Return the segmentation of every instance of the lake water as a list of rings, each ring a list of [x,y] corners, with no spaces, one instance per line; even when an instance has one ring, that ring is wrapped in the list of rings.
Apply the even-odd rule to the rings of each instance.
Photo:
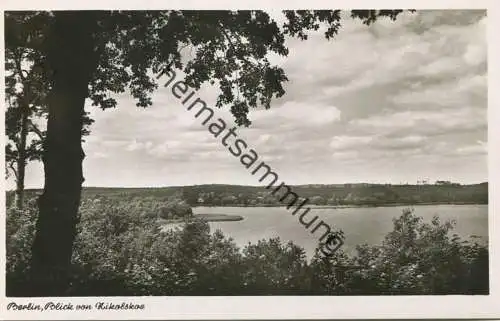
[[[298,222],[298,216],[292,216],[290,211],[283,207],[196,207],[192,209],[195,214],[220,214],[239,215],[245,218],[241,221],[225,222],[210,222],[211,231],[219,229],[227,236],[232,237],[238,245],[245,245],[249,242],[254,243],[261,239],[266,239],[279,236],[282,241],[291,241],[304,248],[309,256],[315,251],[322,228],[314,234],[309,233],[314,225],[308,230]],[[354,251],[356,245],[366,243],[371,245],[380,244],[387,233],[393,230],[392,219],[400,216],[405,206],[399,207],[344,208],[312,209],[308,217],[320,216],[317,222],[321,219],[335,229],[342,229],[346,237],[343,249],[348,252]],[[414,206],[415,214],[423,217],[425,222],[429,222],[435,214],[443,221],[448,220],[456,220],[456,226],[453,232],[464,238],[474,235],[481,236],[486,242],[488,238],[488,205],[420,205]]]

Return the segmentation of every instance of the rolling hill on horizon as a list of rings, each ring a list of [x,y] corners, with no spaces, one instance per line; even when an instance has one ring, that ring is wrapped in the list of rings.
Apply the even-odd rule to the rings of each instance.
[[[439,181],[433,184],[406,185],[359,183],[347,184],[323,184],[289,185],[291,191],[301,198],[310,198],[310,204],[321,205],[372,205],[377,206],[399,204],[488,204],[488,182],[464,185],[445,181]],[[82,198],[107,197],[152,197],[165,199],[177,195],[192,206],[279,206],[280,202],[276,196],[271,193],[273,189],[268,189],[264,186],[256,186],[221,184],[206,184],[202,185],[159,187],[83,187]],[[31,196],[40,193],[42,189],[26,189],[26,195]],[[285,187],[280,190],[285,192]]]

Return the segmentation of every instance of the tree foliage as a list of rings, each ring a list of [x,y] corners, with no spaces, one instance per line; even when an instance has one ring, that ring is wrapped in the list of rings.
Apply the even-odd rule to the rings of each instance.
[[[183,228],[162,230],[157,216],[149,212],[161,211],[161,206],[155,206],[152,200],[142,199],[123,200],[100,198],[83,200],[80,213],[81,219],[73,257],[71,285],[65,295],[104,296],[149,295],[376,295],[461,294],[487,294],[489,290],[488,279],[488,247],[474,239],[465,240],[452,233],[454,222],[441,222],[437,217],[426,223],[412,211],[408,210],[393,220],[393,230],[387,234],[382,243],[377,245],[359,245],[352,255],[340,250],[328,259],[318,254],[308,259],[303,248],[291,242],[285,243],[277,237],[239,247],[219,231],[211,231],[207,223],[195,220],[186,223]],[[37,214],[34,201],[23,210],[11,209],[7,210],[7,294],[19,296],[31,295],[26,285],[30,267],[30,245],[34,232],[33,217]]]
[[[48,98],[51,88],[49,76],[50,72],[45,61],[45,53],[43,47],[47,31],[47,22],[50,18],[50,14],[43,12],[25,12],[21,13],[6,13],[7,30],[6,35],[5,65],[6,103],[7,107],[5,113],[6,134],[8,139],[5,147],[6,155],[6,175],[13,174],[17,184],[16,191],[21,203],[24,186],[25,168],[28,162],[42,160],[44,139],[46,135],[45,129],[48,113]],[[89,132],[88,126],[93,122],[89,117],[87,112],[82,117],[85,126],[81,132],[86,136]]]
[[[159,86],[155,76],[171,65],[186,72],[186,80],[193,88],[199,88],[205,82],[218,85],[220,92],[216,106],[229,106],[239,125],[249,125],[248,112],[250,108],[260,106],[269,108],[273,97],[281,97],[284,93],[283,84],[287,79],[283,69],[272,65],[268,59],[270,53],[286,56],[289,52],[285,41],[287,37],[295,37],[305,40],[310,31],[318,30],[321,25],[326,25],[325,38],[330,40],[339,32],[343,16],[341,10],[312,10],[284,11],[285,21],[281,26],[265,11],[170,11],[94,11],[77,13],[94,24],[93,45],[98,62],[89,85],[88,96],[96,106],[104,109],[116,106],[117,102],[110,94],[128,91],[137,99],[137,106],[145,107],[152,104],[150,93]],[[70,14],[66,12],[57,13],[47,12],[6,12],[6,48],[29,48],[43,61],[50,45],[48,31],[58,14]],[[395,19],[403,10],[352,10],[350,16],[368,25],[380,18]],[[182,62],[182,49],[194,50],[194,58]],[[31,37],[29,43],[22,40],[27,34]],[[52,70],[44,70],[45,75],[50,75]]]
[[[6,90],[5,88],[7,106],[5,119],[6,129],[6,133],[9,140],[6,145],[6,158],[7,166],[14,174],[17,178],[19,174],[16,166],[21,157],[25,157],[25,161],[32,160],[39,160],[41,157],[41,150],[44,133],[39,127],[37,123],[37,118],[43,118],[46,114],[46,97],[49,89],[45,74],[40,66],[40,58],[37,52],[27,47],[16,47],[14,48],[6,48],[5,56],[6,60],[5,65],[6,73],[5,78]],[[30,36],[26,34],[24,42],[29,43]],[[29,139],[27,137],[31,132],[34,135]],[[20,155],[22,153],[26,154],[24,156]]]

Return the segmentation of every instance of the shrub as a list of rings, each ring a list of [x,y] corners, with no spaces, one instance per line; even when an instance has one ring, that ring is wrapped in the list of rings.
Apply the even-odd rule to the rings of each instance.
[[[6,210],[6,291],[10,295],[15,296],[20,295],[27,291],[27,276],[29,275],[31,254],[31,247],[34,237],[36,217],[37,217],[36,203],[34,199],[28,201],[26,206],[21,210],[11,207]]]
[[[307,263],[305,251],[291,242],[283,245],[278,237],[267,240],[262,240],[255,244],[248,244],[243,250],[243,259],[242,264],[244,268],[242,272],[243,282],[244,280],[242,291],[247,294],[258,295],[265,295],[270,293],[277,294],[291,294],[303,291],[308,288],[307,271]]]
[[[381,246],[371,246],[365,245],[357,247],[357,254],[352,258],[355,265],[367,267],[366,269],[355,272],[345,285],[359,292],[370,294],[483,294],[488,291],[488,258],[486,246],[462,240],[455,234],[450,236],[450,232],[456,223],[452,221],[441,223],[436,215],[430,223],[424,223],[421,217],[417,217],[412,209],[406,209],[401,217],[393,219],[394,230],[386,236]],[[476,270],[482,266],[483,276],[471,271]]]
[[[279,238],[259,241],[241,248],[219,231],[211,232],[207,222],[195,220],[187,221],[179,228],[162,231],[156,214],[167,201],[150,198],[131,198],[126,201],[101,197],[97,199],[84,199],[81,205],[79,231],[75,241],[72,269],[72,280],[68,295],[76,296],[189,295],[298,295],[441,294],[488,294],[488,252],[486,247],[475,240],[464,241],[455,235],[450,235],[454,222],[440,222],[437,217],[427,224],[411,210],[406,210],[401,217],[394,219],[394,229],[385,238],[382,244],[377,246],[361,245],[357,247],[355,255],[349,256],[340,249],[330,258],[321,257],[318,250],[309,262],[302,248],[290,242],[282,243]],[[35,203],[31,200],[24,210],[7,209],[7,295],[12,296],[29,295],[26,278],[29,272],[30,248],[33,239],[36,210]]]
[[[160,217],[166,219],[175,219],[185,217],[189,217],[193,215],[192,210],[190,206],[184,201],[179,200],[175,200],[167,203],[160,208]]]

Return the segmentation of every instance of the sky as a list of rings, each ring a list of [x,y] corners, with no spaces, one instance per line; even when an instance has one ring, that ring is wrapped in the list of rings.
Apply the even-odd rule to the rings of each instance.
[[[448,180],[464,183],[487,182],[487,62],[486,17],[482,11],[420,11],[412,14],[404,14],[395,22],[384,19],[369,27],[350,19],[344,20],[344,24],[335,40],[326,41],[321,33],[311,33],[307,42],[289,38],[287,43],[290,52],[287,58],[270,57],[272,61],[284,69],[289,79],[285,86],[286,94],[273,102],[270,110],[255,109],[250,112],[251,127],[237,129],[237,133],[287,184],[383,183],[415,183],[419,180]],[[87,109],[95,120],[84,146],[86,156],[84,163],[85,186],[133,187],[172,186],[220,183],[248,185],[261,185],[256,178],[202,125],[200,120],[174,97],[169,88],[160,87],[153,95],[153,106],[146,109],[136,107],[134,99],[126,94],[117,96],[118,108],[102,111],[88,104]],[[32,163],[27,167],[26,188],[39,188],[43,186],[43,168],[40,163]],[[205,85],[196,95],[211,105],[216,103],[217,89]],[[233,118],[228,110],[215,108],[217,116],[231,123]],[[10,178],[8,187],[14,186]]]

